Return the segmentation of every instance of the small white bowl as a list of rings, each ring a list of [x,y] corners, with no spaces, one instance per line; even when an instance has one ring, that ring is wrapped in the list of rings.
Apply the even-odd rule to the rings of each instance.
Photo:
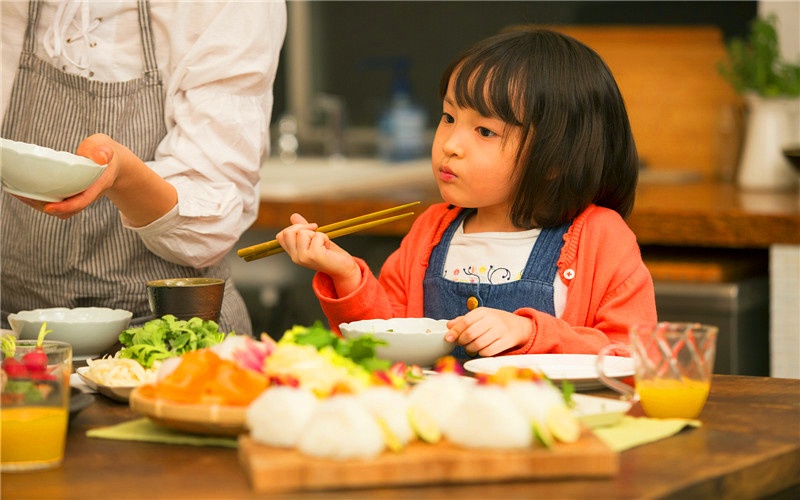
[[[424,368],[432,367],[436,360],[441,357],[446,356],[454,349],[454,344],[445,341],[444,337],[448,330],[446,326],[447,320],[436,320],[428,318],[395,318],[386,320],[380,319],[364,320],[340,324],[339,328],[345,338],[349,340],[368,334],[378,339],[386,341],[388,345],[376,347],[376,355],[381,358],[396,362],[400,361],[410,365],[414,364]]]
[[[73,358],[93,358],[102,355],[117,342],[120,334],[128,325],[133,315],[128,310],[94,307],[80,307],[78,308],[54,308],[19,311],[8,316],[8,321],[20,340],[33,340],[37,339],[42,323],[47,322],[46,328],[53,331],[45,338],[49,340],[57,340],[70,343],[73,348]]]
[[[60,201],[83,191],[93,183],[104,171],[105,165],[99,165],[90,159],[69,153],[35,145],[2,138],[0,142],[0,172],[3,188],[6,192],[23,197],[49,202]]]

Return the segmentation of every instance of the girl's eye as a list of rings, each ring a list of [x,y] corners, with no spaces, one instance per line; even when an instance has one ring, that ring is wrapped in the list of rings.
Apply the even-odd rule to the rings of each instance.
[[[495,132],[484,127],[479,127],[478,126],[477,131],[482,137],[493,137],[497,135]]]
[[[444,112],[442,115],[442,120],[446,123],[454,123],[454,119],[453,116],[448,113]]]

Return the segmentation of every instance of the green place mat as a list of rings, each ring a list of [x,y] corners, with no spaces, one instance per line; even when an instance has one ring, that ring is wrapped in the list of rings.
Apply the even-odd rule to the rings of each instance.
[[[93,429],[87,431],[87,437],[120,440],[141,441],[161,443],[201,446],[210,446],[238,448],[237,438],[232,438],[198,435],[184,433],[156,425],[146,418],[141,418],[112,426]]]
[[[617,425],[593,429],[593,432],[613,450],[618,452],[669,437],[687,428],[695,428],[702,425],[699,420],[683,419],[659,419],[640,417],[625,416]],[[98,438],[202,446],[212,446],[236,448],[238,443],[236,438],[195,435],[172,430],[156,425],[146,418],[142,418],[111,426],[87,430],[87,437]]]
[[[593,432],[613,450],[618,452],[663,439],[674,435],[688,427],[694,428],[702,426],[700,420],[684,419],[661,419],[641,417],[625,416],[618,424],[612,426],[593,429]]]

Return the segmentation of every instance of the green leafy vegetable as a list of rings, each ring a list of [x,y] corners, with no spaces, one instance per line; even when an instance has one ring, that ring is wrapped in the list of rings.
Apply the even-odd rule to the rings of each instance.
[[[324,326],[321,321],[316,321],[313,325],[306,327],[297,325],[285,332],[279,343],[294,343],[300,345],[313,345],[317,350],[322,351],[329,347],[338,355],[351,360],[370,372],[378,370],[386,370],[391,366],[391,362],[376,357],[375,347],[379,345],[386,345],[386,342],[375,338],[370,335],[365,335],[353,340],[349,340],[339,337]]]
[[[17,394],[24,398],[24,401],[31,403],[41,402],[45,400],[44,396],[35,383],[29,380],[17,380],[9,379],[6,384],[3,390],[5,394]]]
[[[120,334],[119,339],[123,346],[119,357],[133,359],[146,368],[150,368],[155,361],[177,356],[186,352],[214,346],[225,340],[226,334],[219,331],[217,323],[199,318],[193,318],[187,321],[178,319],[171,315],[166,315],[161,318],[149,321],[140,327],[131,328],[127,329]]]
[[[562,380],[561,386],[561,390],[564,401],[568,408],[575,408],[575,403],[572,398],[572,396],[575,392],[575,388],[573,384],[567,380]]]

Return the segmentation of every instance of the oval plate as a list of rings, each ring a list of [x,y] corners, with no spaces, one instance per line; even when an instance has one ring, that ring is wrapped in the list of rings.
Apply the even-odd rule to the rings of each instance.
[[[247,407],[222,406],[218,405],[200,405],[182,404],[149,397],[139,387],[132,392],[130,398],[130,405],[132,409],[147,417],[155,423],[179,431],[195,434],[222,436],[237,436],[248,431],[246,427],[246,415]]]
[[[87,376],[89,367],[80,367],[75,371],[80,378],[90,389],[115,401],[122,403],[128,403],[130,395],[136,387],[134,386],[109,386],[100,384]]]
[[[502,367],[507,366],[536,369],[540,370],[555,383],[560,383],[563,379],[571,382],[577,391],[604,389],[608,388],[598,377],[595,363],[597,356],[588,354],[526,354],[473,359],[466,362],[464,368],[473,373],[492,374]],[[606,356],[605,364],[608,376],[617,379],[629,377],[634,375],[633,358],[614,356]]]

